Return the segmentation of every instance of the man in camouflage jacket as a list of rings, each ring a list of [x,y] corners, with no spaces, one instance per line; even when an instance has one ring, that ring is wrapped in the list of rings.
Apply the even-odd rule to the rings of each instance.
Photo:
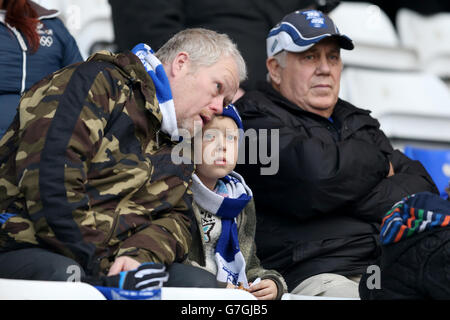
[[[138,57],[130,52],[115,55],[105,52],[92,55],[85,63],[72,65],[56,72],[37,83],[22,97],[15,120],[0,142],[0,212],[4,214],[0,232],[0,254],[25,248],[39,247],[75,260],[88,275],[107,274],[116,262],[116,273],[134,268],[142,262],[159,262],[167,265],[185,260],[191,241],[192,198],[188,188],[194,168],[192,164],[175,165],[171,160],[171,152],[175,144],[161,129],[162,116],[156,95],[154,84]],[[239,82],[236,71],[230,82],[237,81],[225,90],[213,96],[222,104],[236,93]],[[177,60],[166,62],[162,60],[171,85],[178,120],[176,81],[170,71]],[[205,104],[202,120],[206,121],[222,111],[222,105],[213,107]],[[195,94],[209,95],[200,88]],[[132,258],[121,262],[117,265],[120,257]],[[237,63],[229,67],[235,72]]]

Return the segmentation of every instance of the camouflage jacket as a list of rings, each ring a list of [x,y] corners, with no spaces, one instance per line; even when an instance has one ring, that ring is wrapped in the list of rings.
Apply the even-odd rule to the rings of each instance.
[[[175,144],[160,129],[162,117],[156,97],[154,85],[138,58],[130,52],[116,55],[100,51],[83,63],[72,65],[60,70],[38,82],[22,97],[16,118],[0,142],[0,212],[9,213],[0,228],[0,252],[32,246],[40,246],[74,259],[90,274],[106,273],[116,257],[124,255],[132,257],[140,262],[151,261],[168,264],[185,259],[191,241],[192,197],[189,188],[194,165],[175,165],[171,160],[171,152]]]

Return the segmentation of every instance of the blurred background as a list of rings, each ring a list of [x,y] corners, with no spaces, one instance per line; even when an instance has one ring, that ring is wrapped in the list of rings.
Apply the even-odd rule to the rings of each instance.
[[[438,0],[385,0],[368,2],[323,0],[220,0],[126,0],[35,0],[39,5],[60,11],[60,17],[74,37],[84,58],[97,51],[105,49],[114,52],[128,50],[141,41],[149,44],[155,51],[176,32],[187,27],[204,27],[227,33],[237,44],[248,64],[250,79],[243,84],[243,90],[251,90],[257,81],[265,80],[265,38],[268,32],[284,15],[297,9],[316,8],[328,13],[342,32],[352,38],[355,44],[355,51],[342,50],[343,68],[340,97],[361,108],[371,110],[373,116],[379,120],[381,127],[396,148],[400,149],[412,158],[420,160],[428,170],[440,189],[448,185],[450,178],[450,1]]]

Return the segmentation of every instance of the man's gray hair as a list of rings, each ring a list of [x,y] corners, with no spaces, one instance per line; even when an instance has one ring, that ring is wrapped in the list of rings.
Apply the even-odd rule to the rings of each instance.
[[[286,66],[286,61],[287,51],[283,50],[282,51],[274,55],[273,58],[275,58],[276,61],[277,59],[278,64],[283,68],[287,67]]]
[[[209,67],[218,62],[221,57],[226,56],[233,58],[237,66],[240,82],[244,81],[247,77],[247,68],[244,60],[235,43],[225,34],[218,33],[214,31],[202,28],[190,28],[179,32],[166,42],[155,54],[160,61],[164,64],[171,63],[179,52],[187,52],[195,70],[197,68],[201,66]]]
[[[273,58],[277,61],[281,68],[285,68],[286,66],[286,61],[287,51],[283,50],[273,56]],[[271,83],[271,78],[270,73],[267,73],[266,78],[267,82]]]

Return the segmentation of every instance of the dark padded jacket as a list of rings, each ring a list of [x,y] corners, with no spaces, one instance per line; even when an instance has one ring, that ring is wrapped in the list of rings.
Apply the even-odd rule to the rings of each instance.
[[[242,117],[245,129],[269,129],[267,142],[275,129],[279,130],[279,171],[273,175],[261,175],[261,168],[270,166],[261,163],[261,157],[256,164],[249,164],[249,142],[245,141],[246,164],[237,167],[248,182],[254,193],[258,224],[256,234],[257,253],[264,267],[279,270],[285,278],[290,291],[307,277],[321,273],[330,272],[344,275],[359,274],[365,271],[367,266],[374,262],[379,252],[378,236],[380,223],[383,216],[394,204],[406,195],[422,191],[438,192],[431,178],[421,164],[408,158],[401,152],[393,149],[388,139],[379,127],[379,122],[370,116],[370,111],[360,109],[339,98],[332,115],[333,122],[320,116],[304,111],[283,97],[268,84],[261,84],[260,90],[248,93],[235,104]],[[389,161],[394,165],[395,175],[388,178]],[[268,145],[269,154],[274,155],[277,149]]]

